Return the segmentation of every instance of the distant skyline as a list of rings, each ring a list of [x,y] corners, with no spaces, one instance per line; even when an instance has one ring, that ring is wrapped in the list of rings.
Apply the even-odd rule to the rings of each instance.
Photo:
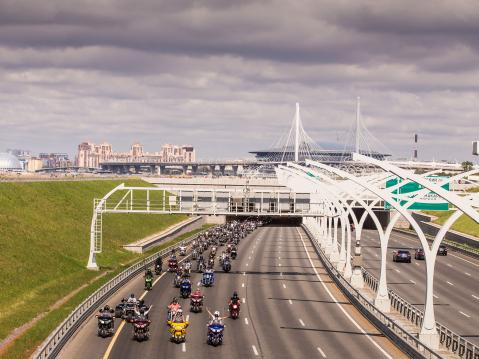
[[[159,149],[163,143],[190,144],[196,148],[198,159],[247,158],[249,151],[270,147],[290,128],[295,102],[300,102],[303,125],[311,137],[320,144],[340,142],[354,122],[357,95],[361,97],[363,119],[368,129],[396,158],[412,156],[414,132],[419,134],[419,157],[426,160],[479,161],[471,153],[473,140],[479,140],[479,8],[476,0],[424,1],[368,0],[346,1],[297,0],[233,1],[88,0],[68,1],[0,0],[0,151],[10,148],[29,149],[34,152],[66,152],[74,156],[78,144],[84,141],[109,142],[118,150],[128,150],[132,143],[141,142],[149,152]]]

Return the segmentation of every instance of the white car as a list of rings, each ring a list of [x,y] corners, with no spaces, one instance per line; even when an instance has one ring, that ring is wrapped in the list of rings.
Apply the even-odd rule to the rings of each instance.
[[[179,249],[179,253],[181,256],[185,256],[186,254],[186,247],[184,246],[180,246]]]

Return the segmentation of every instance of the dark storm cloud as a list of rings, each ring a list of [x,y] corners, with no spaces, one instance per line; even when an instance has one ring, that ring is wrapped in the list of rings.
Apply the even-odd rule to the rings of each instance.
[[[304,125],[319,142],[333,142],[353,123],[355,96],[362,95],[364,119],[377,138],[387,139],[394,154],[409,154],[411,133],[424,133],[424,141],[434,138],[440,143],[451,143],[451,149],[429,143],[424,156],[468,156],[470,139],[478,137],[479,29],[479,8],[475,1],[328,1],[225,1],[91,0],[69,1],[0,0],[0,123],[11,135],[0,135],[0,146],[74,151],[73,144],[86,139],[112,141],[116,149],[126,149],[132,141],[143,141],[149,150],[157,150],[162,142],[190,142],[197,146],[200,157],[217,156],[218,148],[228,143],[221,155],[242,157],[250,149],[267,146],[288,130],[295,101],[301,101]]]

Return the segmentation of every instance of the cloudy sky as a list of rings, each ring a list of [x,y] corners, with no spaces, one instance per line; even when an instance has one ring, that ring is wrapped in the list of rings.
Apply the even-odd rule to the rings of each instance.
[[[385,0],[323,1],[317,0],[197,1],[175,0],[0,0],[0,151],[10,147],[75,154],[77,143],[87,140],[112,142],[115,150],[127,150],[132,142],[139,141],[150,151],[158,150],[162,143],[190,143],[196,147],[199,158],[246,158],[249,150],[270,147],[289,127],[294,114],[294,103],[300,101],[303,124],[310,136],[319,143],[342,142],[354,120],[356,96],[360,96],[364,123],[395,157],[411,157],[413,133],[420,134],[420,156],[425,159],[471,160],[471,140],[479,140],[479,3],[475,0]]]

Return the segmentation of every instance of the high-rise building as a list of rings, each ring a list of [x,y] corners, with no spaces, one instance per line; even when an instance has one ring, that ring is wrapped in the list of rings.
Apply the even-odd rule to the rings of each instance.
[[[144,151],[143,145],[139,143],[134,143],[130,148],[130,152],[113,152],[111,144],[105,143],[98,145],[88,142],[83,142],[78,147],[78,151],[76,159],[76,163],[78,167],[89,168],[99,168],[101,163],[110,160],[133,160],[143,158],[147,158],[156,162],[175,162],[179,163],[192,162],[196,160],[194,147],[190,145],[180,145],[166,144],[162,146],[160,152],[156,152],[152,153]]]

